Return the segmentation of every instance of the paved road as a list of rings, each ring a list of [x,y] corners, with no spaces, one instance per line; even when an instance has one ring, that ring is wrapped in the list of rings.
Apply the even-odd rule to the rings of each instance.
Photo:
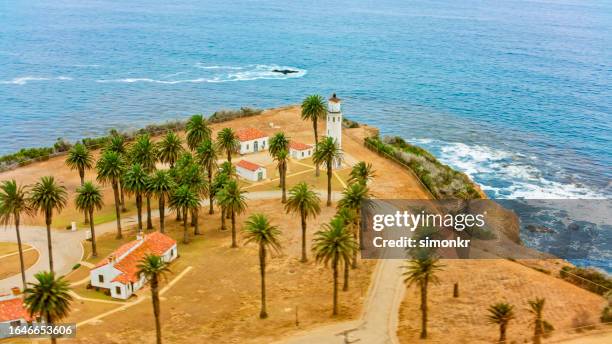
[[[364,343],[370,344],[399,343],[396,335],[399,315],[399,308],[404,295],[405,289],[402,276],[404,261],[400,259],[381,259],[377,265],[371,285],[359,320],[330,325],[303,332],[290,338],[279,341],[279,343],[298,344],[316,343],[321,344]],[[401,235],[401,231],[386,231],[382,233],[386,239],[396,239],[398,235]],[[385,209],[377,212],[381,213],[390,213],[391,205],[384,205]],[[340,302],[348,302],[345,300]]]
[[[83,252],[83,248],[81,244],[86,238],[86,230],[81,230],[74,232],[66,230],[54,229],[52,233],[54,266],[56,273],[61,275],[66,274],[71,271],[73,266],[82,260]],[[30,245],[39,251],[39,260],[32,266],[26,270],[26,279],[29,283],[34,281],[34,274],[40,271],[49,271],[46,231],[45,227],[35,226],[21,226],[22,243]],[[9,292],[12,287],[21,287],[21,278],[19,273],[10,277],[0,280],[0,293],[4,293]],[[280,191],[263,191],[261,192],[250,192],[246,194],[248,199],[273,199],[280,198]],[[16,242],[16,236],[14,227],[10,226],[6,227],[0,227],[0,242]],[[116,220],[97,225],[95,229],[97,235],[116,231]],[[137,219],[136,215],[122,217],[122,228],[136,223]],[[342,195],[337,192],[333,192],[332,197],[335,201]],[[317,190],[323,200],[327,191]],[[203,207],[208,206],[208,200],[202,200]],[[157,211],[152,212],[153,219],[159,216]],[[170,214],[167,210],[166,214]]]

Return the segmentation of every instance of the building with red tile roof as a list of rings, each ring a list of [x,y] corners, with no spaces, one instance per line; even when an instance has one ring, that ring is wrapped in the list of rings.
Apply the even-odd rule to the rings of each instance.
[[[245,160],[240,160],[236,165],[236,171],[239,176],[245,179],[252,181],[260,181],[266,178],[267,171],[265,167],[249,161]]]
[[[299,160],[308,158],[312,156],[314,149],[313,145],[303,144],[305,143],[294,141],[290,141],[289,146],[289,154],[292,158],[297,159]]]
[[[30,317],[29,313],[26,309],[24,303],[23,295],[5,294],[0,296],[0,323],[5,323],[15,325],[24,324],[33,320],[33,317]]]
[[[252,153],[267,149],[268,143],[268,135],[262,131],[258,129],[254,128],[244,128],[238,130],[236,134],[240,143],[239,150],[240,154],[245,154]]]
[[[90,271],[90,279],[92,287],[108,289],[112,297],[126,299],[145,284],[144,276],[139,276],[138,271],[138,266],[140,262],[145,256],[153,254],[161,257],[164,261],[169,262],[177,258],[178,254],[176,241],[170,237],[159,232],[153,232],[121,246],[99,263]]]

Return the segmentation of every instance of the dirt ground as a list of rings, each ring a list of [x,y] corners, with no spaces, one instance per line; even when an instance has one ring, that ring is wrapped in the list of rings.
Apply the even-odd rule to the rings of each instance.
[[[516,319],[511,321],[507,335],[510,343],[518,343],[529,342],[534,329],[530,324],[534,316],[528,311],[527,301],[540,297],[545,298],[544,318],[556,328],[550,339],[558,340],[572,336],[577,332],[567,329],[599,323],[599,315],[606,302],[603,297],[587,291],[557,278],[512,261],[496,259],[494,260],[443,260],[444,270],[438,273],[440,284],[429,287],[429,339],[423,343],[448,343],[448,335],[452,334],[454,343],[493,343],[498,337],[498,326],[487,322],[487,308],[492,304],[498,302],[507,302],[515,306]],[[400,310],[400,320],[398,336],[402,343],[412,343],[419,341],[420,327],[420,295],[416,286],[408,288]],[[459,282],[460,297],[453,298],[453,284]]]
[[[0,280],[20,273],[20,267],[19,256],[18,252],[12,251],[11,253],[5,254],[0,258]],[[23,250],[24,264],[26,269],[33,265],[38,261],[39,255],[38,251],[34,249],[28,245],[24,245]]]

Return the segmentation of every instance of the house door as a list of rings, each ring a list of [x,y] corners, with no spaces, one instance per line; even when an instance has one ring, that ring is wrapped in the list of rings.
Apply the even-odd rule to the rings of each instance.
[[[258,141],[254,141],[254,146],[253,144],[254,150],[254,152],[257,152],[258,150]]]
[[[261,172],[258,172],[257,177],[258,181],[261,181],[263,178],[263,172],[259,171]]]

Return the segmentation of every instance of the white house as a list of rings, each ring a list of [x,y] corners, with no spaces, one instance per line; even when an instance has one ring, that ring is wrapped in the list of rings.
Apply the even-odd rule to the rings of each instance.
[[[260,181],[266,178],[266,168],[262,166],[255,163],[244,160],[240,160],[236,165],[236,171],[239,176],[245,179],[252,181]]]
[[[328,99],[328,105],[326,125],[326,137],[332,137],[338,146],[339,149],[342,150],[342,120],[341,101],[334,92],[331,98]],[[333,162],[333,167],[336,168],[340,167],[341,163],[341,158]]]
[[[305,144],[300,142],[292,141],[290,141],[289,146],[289,152],[291,157],[295,159],[300,160],[308,158],[312,156],[314,149],[312,145]]]
[[[17,293],[0,295],[0,324],[8,324],[13,326],[24,325],[34,320],[29,314],[24,305],[23,295],[18,292]],[[10,336],[1,335],[0,338],[5,338]],[[38,317],[37,321],[41,321]]]
[[[255,128],[244,128],[237,131],[236,134],[240,143],[239,152],[241,155],[256,152],[267,149],[269,136],[260,130]]]
[[[90,282],[93,287],[98,288],[102,288],[110,290],[110,294],[113,298],[126,299],[143,286],[146,281],[144,276],[139,276],[137,267],[140,262],[146,255],[151,254],[161,256],[164,261],[169,262],[177,258],[178,254],[176,241],[170,237],[159,232],[153,232],[123,245],[99,263],[90,272]]]

